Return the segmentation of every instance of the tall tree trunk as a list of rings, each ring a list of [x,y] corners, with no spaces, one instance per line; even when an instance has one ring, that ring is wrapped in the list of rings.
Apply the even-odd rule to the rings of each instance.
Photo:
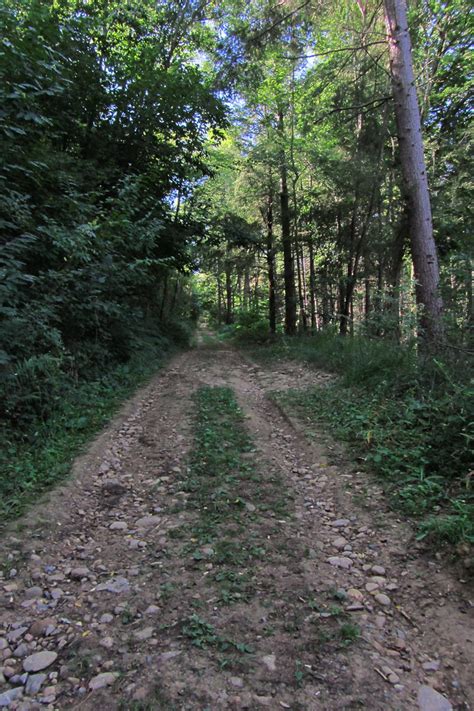
[[[368,322],[370,318],[372,310],[371,287],[370,280],[369,276],[366,275],[364,285],[365,289],[364,302],[364,313],[365,321]]]
[[[266,233],[266,254],[268,270],[269,297],[268,312],[270,332],[276,334],[276,293],[275,284],[276,280],[275,269],[275,258],[273,232],[273,192],[270,184],[269,189],[266,216],[267,235]]]
[[[164,276],[163,286],[162,293],[162,298],[161,302],[159,320],[162,322],[164,319],[165,310],[168,292],[168,273],[166,272]]]
[[[466,328],[465,330],[468,336],[472,336],[474,332],[474,317],[473,284],[473,271],[470,257],[467,254],[465,258],[466,274]]]
[[[232,274],[232,267],[230,261],[229,249],[227,249],[226,261],[224,266],[225,270],[225,281],[226,303],[225,323],[228,325],[232,324],[233,320],[233,301],[232,282],[231,278]]]
[[[304,287],[303,276],[303,265],[301,255],[301,246],[299,243],[298,238],[295,234],[295,252],[297,268],[298,292],[298,297],[300,313],[300,325],[305,333],[307,330],[307,317],[305,307]]]
[[[216,275],[217,296],[218,306],[218,324],[220,325],[222,322],[222,300],[223,302],[222,293],[222,287],[220,275],[221,271],[220,259],[217,260]]]
[[[312,329],[316,330],[317,326],[316,313],[316,278],[314,260],[314,248],[311,236],[309,242],[309,269],[310,273],[309,278],[309,290],[310,304],[311,326]]]
[[[328,271],[326,263],[320,273],[321,293],[321,299],[322,321],[323,328],[331,323],[332,317],[336,310],[334,305],[334,301],[328,285]]]
[[[420,114],[414,77],[411,46],[406,13],[406,0],[384,0],[385,15],[390,57],[390,67],[402,171],[404,186],[409,206],[409,215],[411,248],[416,281],[416,294],[417,304],[420,308],[420,325],[423,338],[428,347],[434,347],[443,338],[442,309],[442,301],[439,289],[439,263],[433,233],[430,199],[424,156]]]
[[[284,264],[285,308],[285,332],[289,335],[294,335],[296,332],[296,297],[293,256],[292,251],[290,224],[289,195],[288,190],[287,168],[284,144],[284,123],[282,110],[278,111],[278,128],[281,142],[280,155],[280,204],[282,237]]]

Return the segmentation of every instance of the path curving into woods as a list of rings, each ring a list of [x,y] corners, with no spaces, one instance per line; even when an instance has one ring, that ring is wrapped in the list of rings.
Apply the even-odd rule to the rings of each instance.
[[[379,484],[353,467],[341,447],[320,431],[307,438],[302,424],[281,411],[268,394],[292,387],[324,386],[330,376],[291,362],[258,366],[231,348],[202,343],[198,348],[178,355],[153,381],[133,398],[75,466],[73,476],[5,534],[0,550],[4,578],[0,582],[0,704],[11,709],[153,710],[284,709],[316,711],[474,708],[472,590],[417,544],[412,528],[389,511]],[[236,398],[245,418],[237,424],[253,444],[240,453],[242,478],[205,478],[210,503],[218,500],[226,486],[226,507],[235,503],[236,511],[204,531],[203,506],[193,501],[192,466],[196,466],[196,391]],[[208,428],[219,421],[210,411]],[[205,461],[198,470],[206,477]]]

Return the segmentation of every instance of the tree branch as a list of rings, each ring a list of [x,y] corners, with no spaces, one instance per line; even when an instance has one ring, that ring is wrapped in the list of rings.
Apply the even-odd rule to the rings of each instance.
[[[363,45],[357,46],[346,47],[327,51],[318,53],[302,55],[279,55],[279,58],[291,60],[306,59],[330,55],[332,54],[344,52],[361,50],[365,50],[369,47],[375,45],[386,44],[386,40],[380,40],[378,41],[374,41]]]

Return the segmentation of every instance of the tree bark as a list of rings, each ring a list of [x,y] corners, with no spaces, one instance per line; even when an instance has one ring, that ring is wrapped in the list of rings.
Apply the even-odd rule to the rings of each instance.
[[[317,326],[316,309],[316,278],[314,260],[314,249],[313,242],[311,237],[309,241],[309,290],[310,304],[311,326],[312,330],[316,330]]]
[[[435,347],[443,338],[442,310],[442,301],[439,289],[439,263],[433,233],[430,197],[424,156],[420,114],[414,77],[411,46],[406,13],[406,0],[384,0],[385,15],[390,57],[390,69],[400,153],[400,158],[405,191],[409,207],[409,217],[411,249],[416,282],[416,294],[417,304],[420,310],[420,334],[428,347]]]
[[[233,323],[233,303],[232,280],[231,281],[232,273],[232,267],[230,261],[230,251],[227,247],[227,252],[224,269],[225,271],[225,281],[226,303],[225,323],[229,325]]]
[[[280,137],[282,144],[280,150],[280,201],[281,223],[284,265],[285,307],[285,331],[287,335],[294,335],[296,332],[296,297],[294,267],[291,239],[289,201],[286,157],[283,143],[284,139],[284,123],[281,109],[278,113],[278,126]]]
[[[271,187],[269,188],[266,217],[267,234],[266,235],[266,254],[268,271],[269,297],[268,312],[270,332],[276,334],[276,295],[275,284],[276,280],[275,269],[275,258],[273,234],[273,193]]]

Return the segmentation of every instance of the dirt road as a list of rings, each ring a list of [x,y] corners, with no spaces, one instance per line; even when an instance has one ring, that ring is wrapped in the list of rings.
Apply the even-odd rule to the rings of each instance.
[[[468,584],[442,569],[435,555],[428,556],[415,541],[413,530],[389,511],[378,484],[350,465],[340,447],[318,432],[311,439],[268,398],[268,392],[293,387],[323,386],[328,376],[293,363],[257,367],[230,348],[201,347],[178,357],[132,400],[77,464],[71,480],[40,503],[5,537],[0,550],[3,572],[0,593],[0,705],[11,709],[154,710],[284,709],[316,711],[351,709],[432,711],[474,708],[474,629]],[[260,555],[235,561],[233,595],[223,596],[213,545],[193,549],[192,531],[198,515],[185,485],[193,439],[195,410],[192,394],[202,385],[231,387],[245,415],[254,450],[248,454],[262,482],[257,495],[252,488],[241,492],[243,527],[235,527],[234,551],[252,541]]]

